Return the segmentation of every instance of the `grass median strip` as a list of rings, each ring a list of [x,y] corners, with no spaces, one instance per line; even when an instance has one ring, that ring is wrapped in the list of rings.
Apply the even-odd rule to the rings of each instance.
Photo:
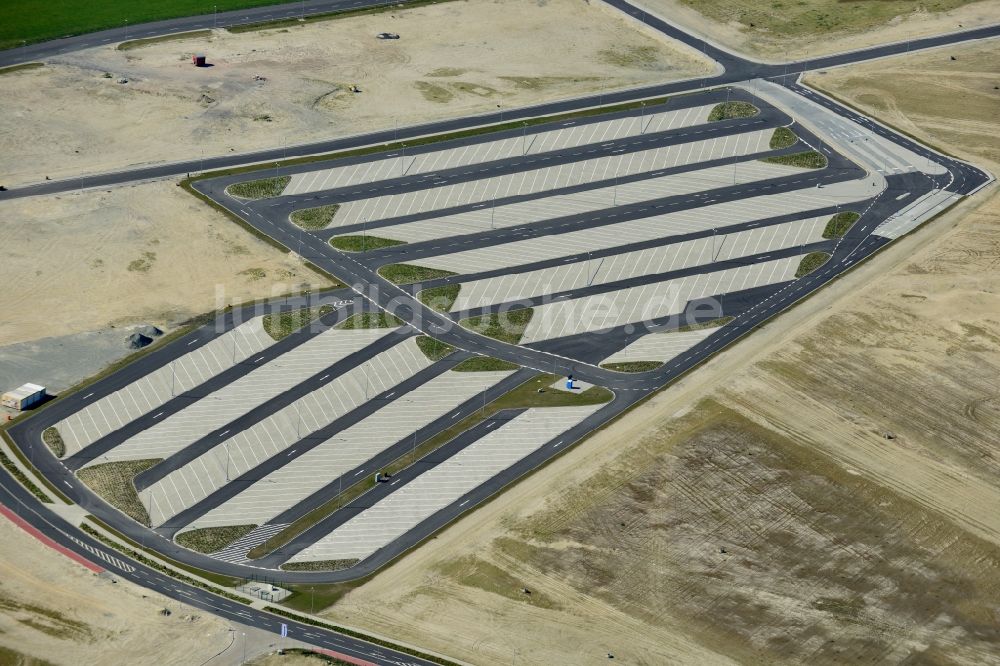
[[[834,239],[843,237],[860,217],[858,213],[851,211],[847,211],[838,213],[832,217],[827,224],[821,236],[826,239]]]
[[[228,195],[247,200],[256,200],[275,197],[279,196],[290,181],[291,176],[278,176],[274,177],[240,182],[229,185],[225,190]]]
[[[346,235],[342,236],[336,236],[330,239],[329,244],[336,249],[347,252],[364,252],[406,244],[404,241],[368,235]]]
[[[409,264],[389,264],[379,268],[378,273],[384,278],[397,285],[417,283],[440,278],[456,275],[456,273],[450,271],[425,267]]]
[[[0,68],[0,76],[11,73],[36,69],[44,67],[44,63],[36,62],[26,63]]]
[[[263,316],[263,328],[267,334],[277,341],[306,326],[315,320],[333,311],[333,307],[329,305],[324,305],[319,307],[302,309],[290,312],[273,313]]]
[[[116,461],[104,463],[81,469],[77,473],[78,478],[109,504],[143,525],[149,527],[150,518],[146,509],[140,500],[134,484],[135,476],[159,463],[162,459],[152,459]]]
[[[65,444],[57,428],[52,425],[43,431],[42,436],[43,441],[57,458],[62,458],[65,454]]]
[[[506,371],[515,370],[521,366],[505,360],[484,356],[477,356],[465,360],[457,364],[452,370],[458,372]]]
[[[200,553],[212,553],[223,549],[249,533],[258,526],[254,524],[201,528],[178,533],[174,540],[181,546]]]
[[[769,149],[776,150],[786,148],[791,146],[798,142],[798,136],[791,130],[785,127],[779,127],[774,130],[769,143]]]
[[[332,560],[322,560],[306,562],[291,562],[281,565],[281,569],[287,571],[337,571],[349,568],[361,561],[354,557],[354,559]]]
[[[822,266],[829,260],[830,254],[823,252],[811,252],[802,259],[798,268],[795,274],[795,278],[801,278],[813,272]]]
[[[763,158],[760,161],[767,163],[789,166],[808,169],[818,169],[827,167],[827,159],[822,155],[816,151],[811,150],[802,152],[785,155],[774,156]]]
[[[525,330],[533,315],[533,308],[521,308],[485,315],[481,315],[468,318],[459,322],[463,327],[480,334],[510,344],[518,344],[523,336]]]
[[[602,364],[600,367],[618,372],[629,373],[638,373],[645,372],[657,369],[663,365],[663,361],[641,361],[614,362]]]
[[[359,329],[392,328],[403,324],[402,320],[393,315],[381,311],[376,313],[368,312],[360,313],[352,316],[337,326],[336,328],[348,330]]]
[[[454,304],[460,292],[461,288],[460,284],[450,284],[422,290],[418,293],[418,297],[421,302],[430,307],[441,312],[449,312]]]
[[[320,230],[326,228],[331,222],[340,207],[338,203],[316,207],[296,210],[291,213],[289,218],[292,223],[305,230]]]
[[[669,331],[665,333],[676,332],[688,332],[724,326],[735,318],[731,316],[726,316],[703,322],[697,322],[681,326],[674,331]]]
[[[551,374],[537,375],[444,430],[415,446],[381,470],[391,475],[396,474],[442,446],[460,434],[501,410],[512,409],[574,406],[600,404],[609,401],[614,397],[610,390],[596,386],[578,393],[553,389],[549,386],[559,377]],[[247,554],[250,559],[260,558],[287,544],[301,534],[372,488],[376,484],[369,474],[365,478],[295,521],[284,530],[253,549]]]
[[[759,113],[759,109],[751,103],[740,101],[731,101],[718,104],[711,110],[708,119],[709,122],[714,122],[733,119],[752,117]]]
[[[44,503],[50,503],[53,501],[2,451],[0,451],[0,463],[15,479],[19,483],[40,501]]]
[[[430,361],[436,361],[440,360],[453,352],[455,348],[438,340],[422,334],[415,339],[418,347]]]
[[[167,42],[191,39],[209,39],[212,35],[211,30],[199,30],[197,31],[192,31],[165,35],[149,38],[125,41],[118,44],[117,50],[122,51],[126,51],[151,45]]]

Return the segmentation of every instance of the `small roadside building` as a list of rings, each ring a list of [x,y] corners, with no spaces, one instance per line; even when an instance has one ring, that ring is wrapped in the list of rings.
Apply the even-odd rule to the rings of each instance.
[[[31,383],[26,383],[18,388],[4,393],[0,398],[0,402],[3,406],[21,411],[25,410],[41,402],[45,396],[46,392],[46,387]]]

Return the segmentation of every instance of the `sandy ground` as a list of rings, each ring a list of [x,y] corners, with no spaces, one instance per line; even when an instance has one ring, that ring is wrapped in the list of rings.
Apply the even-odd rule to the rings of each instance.
[[[1000,430],[1000,271],[1000,188],[995,186],[911,235],[747,339],[452,527],[328,609],[330,617],[478,663],[607,663],[608,651],[627,663],[833,663],[854,662],[1000,663],[1000,490],[996,433]],[[974,129],[993,117],[990,104],[955,104],[956,91],[946,77],[929,78],[926,55],[881,63],[895,71],[890,90],[845,88],[841,93],[884,97],[896,120],[918,135],[941,138],[947,117],[957,117],[949,148],[994,168],[1000,138]],[[987,68],[961,82],[964,92],[992,90],[995,74]],[[994,47],[988,44],[959,57],[985,63]],[[842,70],[844,87],[865,74]],[[836,89],[838,79],[829,73],[822,82]]]
[[[889,0],[802,0],[792,3],[744,0],[634,0],[637,4],[719,45],[767,61],[775,62],[812,57],[973,28],[996,23],[1000,12],[1000,3],[996,0],[946,0],[930,3]]]
[[[286,257],[170,183],[160,182],[99,191],[12,200],[0,204],[0,242],[5,258],[0,264],[0,281],[18,288],[5,290],[0,300],[0,345],[147,322],[166,329],[190,317],[229,303],[274,295],[322,279],[294,258]]]
[[[200,664],[231,643],[228,623],[125,582],[114,584],[108,579],[99,577],[39,543],[5,518],[0,517],[0,647],[57,665],[156,664]],[[172,611],[168,617],[159,614],[164,607]],[[8,653],[2,657],[13,660]]]
[[[987,168],[995,175],[1000,174],[1000,140],[997,135],[997,110],[1000,106],[1000,40],[993,39],[981,42],[943,48],[903,57],[888,58],[867,63],[806,74],[804,83],[831,93],[869,114],[876,116],[931,145]],[[926,94],[925,85],[931,80],[936,94]],[[999,7],[994,18],[1000,20]]]
[[[218,30],[211,38],[169,42],[121,52],[108,45],[53,59],[45,68],[4,75],[4,112],[0,117],[0,182],[8,186],[151,163],[195,158],[354,134],[373,129],[513,107],[595,91],[684,78],[712,71],[714,66],[694,51],[635,29],[621,14],[582,0],[498,0],[490,2],[455,2],[387,14],[331,21],[285,29],[239,34]],[[198,69],[189,64],[192,52],[206,52],[213,67]],[[375,34],[388,29],[401,35],[400,40],[377,40]],[[348,91],[351,84],[361,87],[359,95]]]

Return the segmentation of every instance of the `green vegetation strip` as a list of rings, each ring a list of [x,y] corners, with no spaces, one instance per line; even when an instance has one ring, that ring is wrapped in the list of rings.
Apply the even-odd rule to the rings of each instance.
[[[436,361],[440,360],[453,352],[455,348],[438,340],[422,334],[415,339],[418,347],[430,361]]]
[[[752,117],[759,113],[759,109],[751,103],[740,101],[731,101],[716,105],[711,111],[708,118],[708,122],[714,122],[732,119]]]
[[[330,239],[329,244],[334,248],[342,251],[351,252],[363,252],[406,244],[404,241],[368,235],[345,235],[343,236],[336,236]]]
[[[42,434],[43,441],[57,458],[62,458],[65,454],[65,445],[60,433],[56,427],[52,426],[45,429]]]
[[[44,503],[51,503],[52,500],[2,451],[0,451],[0,464],[26,489],[30,492],[40,501]]]
[[[360,560],[356,558],[352,559],[334,560],[325,560],[305,562],[291,562],[283,564],[280,568],[287,571],[337,571],[349,568],[357,564]]]
[[[148,567],[159,571],[189,585],[203,589],[225,598],[248,605],[252,604],[250,600],[185,575],[161,564],[140,552],[125,546],[109,538],[101,532],[86,524],[82,524],[81,529],[88,534],[111,548]]]
[[[35,62],[31,63],[25,63],[2,68],[0,68],[0,76],[10,73],[21,71],[31,70],[44,67],[44,63]]]
[[[784,127],[779,127],[774,130],[768,147],[773,150],[781,149],[789,147],[795,144],[798,140],[797,136],[791,129]]]
[[[352,663],[346,662],[326,654],[312,651],[307,649],[299,648],[287,648],[282,650],[283,654],[288,655],[295,655],[300,656],[307,660],[311,664],[315,662],[327,664],[331,664],[335,666],[353,666]]]
[[[760,159],[763,162],[810,169],[817,169],[827,167],[827,161],[825,157],[816,151],[811,150],[792,154],[768,157]]]
[[[229,185],[225,190],[228,195],[248,200],[257,200],[279,196],[290,181],[291,176],[278,176],[262,179],[240,182]]]
[[[491,357],[481,356],[477,356],[464,360],[455,366],[451,371],[464,372],[497,371],[506,371],[519,369],[520,365],[504,360]]]
[[[125,51],[160,43],[190,39],[209,39],[212,35],[211,29],[194,31],[172,34],[149,38],[125,41],[118,44],[117,50],[121,51]]]
[[[416,445],[409,451],[381,470],[387,473],[395,474],[436,450],[460,434],[501,410],[537,407],[555,407],[600,404],[612,400],[613,394],[607,389],[595,386],[579,393],[566,392],[548,387],[557,379],[557,375],[543,374],[527,381],[436,435]],[[250,551],[247,556],[251,559],[260,558],[285,545],[305,531],[372,488],[376,484],[369,474],[365,479],[349,487],[338,495],[295,521],[285,529]]]
[[[422,282],[456,275],[456,273],[440,269],[429,268],[410,264],[389,264],[379,268],[378,272],[382,277],[391,282],[398,285]]]
[[[485,336],[511,344],[518,344],[533,315],[533,308],[524,308],[498,313],[494,313],[467,318],[459,323],[464,327]]]
[[[630,373],[638,373],[650,371],[658,368],[663,365],[663,361],[630,361],[626,362],[617,362],[602,364],[601,367],[607,369],[619,372]]]
[[[348,330],[359,329],[392,328],[403,324],[402,320],[392,315],[381,311],[376,313],[367,312],[354,315],[337,326],[336,328]]]
[[[15,444],[5,429],[0,429],[0,434],[22,466],[30,472],[34,479],[25,475],[9,457],[0,452],[3,457],[2,464],[25,488],[45,503],[50,503],[51,499],[36,485],[34,478],[53,495],[67,504],[73,504],[73,502],[42,474],[38,470]],[[52,401],[41,407],[43,408]]]
[[[179,533],[174,540],[183,547],[202,553],[212,553],[224,548],[253,531],[258,525],[250,524],[195,529]]]
[[[795,278],[801,278],[811,273],[819,268],[829,260],[830,254],[823,252],[811,252],[802,259],[798,268],[795,274]]]
[[[847,211],[836,214],[832,217],[827,224],[821,236],[826,239],[832,239],[839,238],[845,235],[860,217],[858,213],[851,211]]]
[[[726,316],[703,322],[698,322],[681,326],[672,332],[687,332],[719,327],[726,325],[735,318],[731,316]]]
[[[318,230],[326,228],[331,222],[340,207],[338,203],[316,207],[296,210],[291,213],[290,218],[291,222],[303,229],[310,230]]]
[[[274,340],[278,341],[309,324],[313,321],[333,311],[333,306],[326,305],[314,308],[305,308],[290,312],[273,313],[263,316],[263,327],[266,333],[271,336]]]
[[[451,284],[422,290],[418,293],[418,297],[421,302],[433,309],[443,312],[449,312],[454,304],[460,292],[461,284]]]
[[[150,526],[150,518],[145,507],[140,500],[134,484],[134,476],[158,464],[162,459],[153,459],[118,461],[103,463],[82,469],[77,472],[78,478],[109,504],[143,525]]]
[[[458,663],[404,646],[325,622],[313,617],[304,616],[293,613],[283,608],[274,606],[266,606],[264,610],[293,620],[301,623],[324,628],[383,647],[446,666],[460,666]]]

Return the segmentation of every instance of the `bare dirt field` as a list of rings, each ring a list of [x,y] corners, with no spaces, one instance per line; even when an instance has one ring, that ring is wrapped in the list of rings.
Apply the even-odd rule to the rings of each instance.
[[[490,2],[459,1],[401,11],[242,34],[216,30],[211,37],[154,44],[122,52],[109,45],[52,59],[44,68],[3,75],[5,113],[0,115],[0,182],[8,186],[157,162],[180,160],[318,140],[417,122],[509,108],[596,91],[685,78],[714,71],[714,65],[692,50],[637,29],[622,15],[601,4],[573,0],[498,0]],[[206,53],[212,67],[195,69],[189,60],[194,52]],[[399,40],[378,40],[374,35],[386,29],[401,35]],[[363,92],[351,93],[352,84]]]
[[[96,191],[20,199],[0,203],[0,241],[5,259],[0,263],[0,281],[18,288],[5,290],[0,300],[0,345],[146,322],[168,328],[187,318],[227,304],[272,296],[324,280],[293,257],[287,256],[249,234],[172,183],[160,182]]]
[[[1000,173],[1000,139],[997,135],[997,110],[1000,104],[1000,40],[994,39],[932,50],[904,57],[896,57],[808,74],[803,78],[806,84],[830,93],[869,114],[875,116],[932,145],[987,168],[995,175]],[[999,7],[993,19],[1000,20]]]
[[[1000,663],[1000,449],[1000,392],[1000,194],[994,185],[846,276],[452,527],[328,609],[330,617],[478,663],[607,663],[608,652],[629,663]],[[994,169],[1000,138],[976,128],[992,120],[996,105],[955,102],[991,89],[997,74],[988,67],[963,77],[959,92],[949,77],[933,76],[935,53],[879,63],[899,76],[872,78],[858,91],[850,68],[829,73],[821,81],[839,96],[868,95],[883,102],[906,129]],[[959,55],[959,62],[984,62],[995,47],[987,43]],[[948,117],[956,117],[956,128],[944,137]]]
[[[108,579],[99,577],[39,543],[5,518],[0,517],[0,638],[0,664],[37,663],[76,666],[118,664],[199,664],[221,651],[231,643],[229,623],[125,582],[114,584]],[[171,611],[169,617],[160,613],[165,607]]]
[[[807,58],[967,29],[995,23],[1000,15],[1000,3],[996,0],[933,0],[929,1],[893,0],[807,0],[762,2],[757,0],[636,0],[637,4],[718,44],[761,59],[772,61]]]

